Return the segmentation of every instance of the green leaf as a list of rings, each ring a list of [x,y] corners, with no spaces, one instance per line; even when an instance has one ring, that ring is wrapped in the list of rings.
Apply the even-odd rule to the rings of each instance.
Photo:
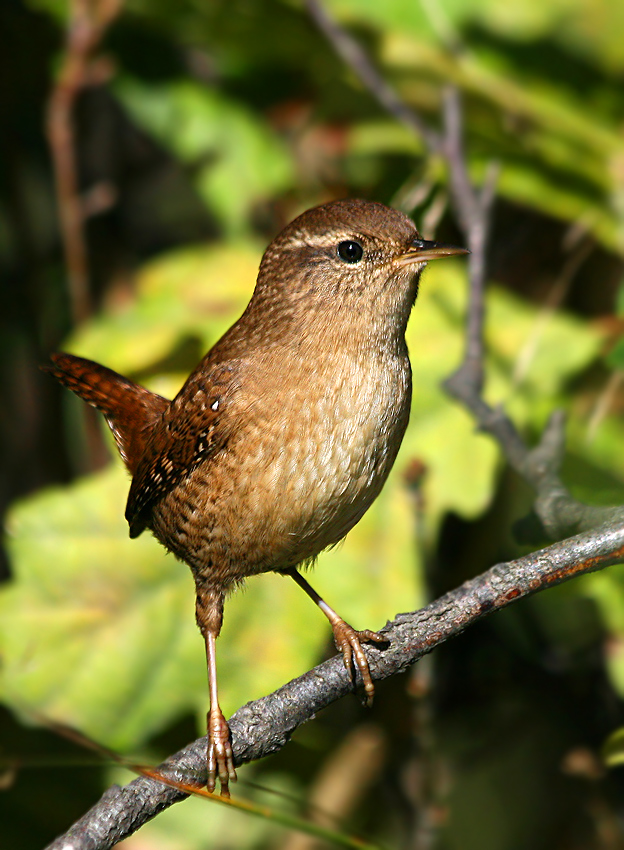
[[[398,459],[399,468],[405,467],[410,456],[423,460],[429,470],[423,486],[429,519],[432,530],[446,511],[453,510],[466,517],[475,517],[487,506],[493,489],[499,451],[490,438],[475,431],[474,421],[464,410],[451,401],[441,388],[441,382],[458,366],[463,354],[463,332],[466,297],[461,263],[448,262],[433,265],[424,273],[416,309],[408,327],[407,336],[414,376],[414,397],[411,423]],[[563,389],[571,377],[586,368],[599,355],[602,335],[568,313],[541,314],[532,306],[506,291],[492,286],[489,291],[486,332],[487,350],[487,397],[491,404],[504,404],[519,426],[541,428],[554,406],[565,401]]]
[[[464,92],[466,145],[473,177],[479,181],[491,160],[501,163],[501,175],[496,189],[505,197],[571,223],[581,223],[610,249],[621,253],[622,213],[622,162],[624,146],[619,129],[619,91],[612,54],[602,75],[587,62],[602,64],[609,50],[624,37],[624,15],[615,16],[613,27],[592,26],[590,38],[584,38],[593,15],[591,1],[563,0],[570,8],[562,27],[560,7],[529,0],[508,8],[486,0],[475,5],[455,2],[407,4],[399,0],[386,4],[338,0],[330,5],[349,27],[361,24],[375,27],[383,74],[392,81],[405,101],[426,116],[438,114],[441,86],[452,82]],[[393,146],[409,154],[411,145],[397,133],[375,134],[363,129],[362,142],[386,159]],[[347,150],[346,161],[356,156],[362,143],[354,133],[355,147]],[[555,45],[552,51],[545,50],[540,37]]]
[[[116,94],[135,121],[182,161],[193,166],[197,191],[230,234],[247,232],[250,213],[255,204],[289,188],[292,184],[293,170],[288,150],[266,122],[257,114],[221,93],[189,80],[159,86],[147,85],[124,77],[115,84]]]
[[[624,370],[624,337],[618,340],[605,359],[609,366],[614,369]]]
[[[624,728],[619,728],[608,737],[602,748],[601,753],[603,760],[608,767],[616,767],[624,764]]]
[[[0,595],[0,637],[3,658],[0,692],[7,703],[60,719],[111,745],[123,748],[147,737],[162,725],[193,705],[203,683],[202,648],[192,629],[193,605],[191,576],[148,535],[131,544],[122,512],[127,479],[119,466],[81,481],[71,487],[50,489],[18,505],[7,519],[8,549],[16,576]]]
[[[194,586],[189,569],[164,551],[149,534],[131,542],[122,513],[128,482],[119,465],[68,487],[48,490],[16,506],[8,521],[8,548],[15,571],[14,581],[0,593],[0,642],[3,658],[0,692],[7,704],[58,719],[113,747],[126,748],[143,740],[181,714],[193,709],[205,714],[206,693],[204,649],[194,622]],[[275,687],[312,663],[326,637],[327,627],[323,617],[294,585],[274,575],[247,594],[238,594],[227,606],[226,626],[220,644],[224,705],[232,710],[240,704]],[[294,628],[307,617],[309,629]],[[272,628],[265,629],[270,611]]]
[[[197,340],[199,351],[198,359],[227,329],[234,319],[241,314],[251,294],[261,255],[261,249],[250,239],[239,242],[181,248],[147,264],[136,276],[134,299],[120,304],[114,303],[89,322],[83,325],[66,341],[65,346],[77,354],[102,362],[120,372],[134,374],[146,371],[153,373],[154,365],[167,358],[186,340],[193,338]],[[150,384],[155,391],[167,392],[159,375]],[[178,388],[187,374],[177,376]],[[191,361],[186,372],[196,364]]]

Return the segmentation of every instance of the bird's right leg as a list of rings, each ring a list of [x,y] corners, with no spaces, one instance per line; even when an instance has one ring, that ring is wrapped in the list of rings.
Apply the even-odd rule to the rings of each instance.
[[[337,648],[341,651],[346,669],[351,672],[354,661],[358,668],[364,685],[366,705],[371,707],[374,694],[374,686],[368,660],[362,647],[362,642],[388,643],[388,639],[384,635],[368,630],[357,631],[352,627],[329,606],[302,576],[296,568],[284,572],[285,575],[290,575],[294,580],[314,602],[318,605],[330,622]]]
[[[204,586],[197,580],[196,585],[196,615],[197,623],[205,641],[210,699],[210,708],[207,718],[208,744],[207,751],[207,791],[214,792],[217,775],[220,782],[221,796],[229,798],[229,782],[237,779],[234,766],[229,727],[219,705],[218,695],[216,656],[216,640],[220,632],[223,616],[224,595],[222,591]]]

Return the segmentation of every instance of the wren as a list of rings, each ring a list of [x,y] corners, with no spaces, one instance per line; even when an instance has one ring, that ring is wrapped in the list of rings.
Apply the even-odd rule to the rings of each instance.
[[[380,633],[354,630],[319,597],[298,570],[337,543],[352,529],[378,495],[395,460],[408,422],[411,402],[411,370],[405,338],[407,322],[417,296],[420,272],[429,260],[468,252],[461,248],[422,239],[410,218],[379,203],[345,199],[311,209],[292,221],[270,244],[262,259],[255,289],[245,312],[206,355],[171,402],[102,365],[66,353],[55,354],[46,370],[104,415],[132,479],[125,513],[133,539],[147,529],[172,553],[190,566],[196,583],[196,618],[206,646],[210,702],[208,717],[207,788],[213,792],[218,775],[222,796],[229,796],[228,783],[236,779],[229,728],[218,702],[215,641],[221,629],[225,596],[250,575],[272,571],[291,576],[327,615],[348,671],[359,670],[368,703],[375,691],[362,641],[385,642]]]

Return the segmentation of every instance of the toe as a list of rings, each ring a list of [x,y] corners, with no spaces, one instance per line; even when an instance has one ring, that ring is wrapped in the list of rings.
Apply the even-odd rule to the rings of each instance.
[[[237,779],[233,758],[229,727],[221,711],[217,710],[208,715],[208,732],[209,738],[207,758],[207,790],[214,793],[217,775],[220,783],[220,792],[222,797],[229,797],[229,782]]]
[[[351,673],[355,663],[361,675],[365,693],[365,701],[367,706],[372,705],[374,693],[374,686],[370,672],[368,660],[361,645],[361,641],[387,642],[385,638],[377,633],[369,630],[357,631],[343,621],[334,624],[334,636],[337,647],[342,652],[345,665]]]

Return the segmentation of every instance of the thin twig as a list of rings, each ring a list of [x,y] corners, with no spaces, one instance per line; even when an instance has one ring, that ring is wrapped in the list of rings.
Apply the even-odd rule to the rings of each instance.
[[[624,382],[624,370],[616,369],[608,379],[604,388],[600,394],[589,418],[589,422],[587,428],[587,443],[592,441],[601,422],[606,417],[617,398],[621,386]]]
[[[424,141],[430,151],[442,152],[442,138],[423,121],[420,116],[406,105],[376,69],[366,53],[354,38],[337,24],[318,0],[305,0],[309,14],[343,60],[356,74],[368,91],[372,93],[385,110]]]
[[[468,385],[472,394],[479,397],[483,391],[484,377],[484,350],[483,331],[485,311],[486,252],[490,229],[490,215],[494,200],[498,168],[493,166],[488,169],[486,180],[479,194],[470,183],[463,144],[463,123],[460,97],[456,87],[447,87],[444,98],[445,135],[445,152],[449,166],[451,195],[461,228],[465,235],[470,254],[468,260],[470,294],[466,322],[466,342],[464,359],[457,373],[450,380]]]
[[[91,313],[87,251],[84,234],[84,212],[79,190],[73,119],[76,100],[82,89],[90,83],[92,58],[106,30],[119,11],[121,0],[72,0],[66,39],[66,45],[59,74],[48,103],[47,130],[54,166],[62,238],[68,275],[72,320],[77,325]]]
[[[535,509],[546,532],[554,539],[606,522],[624,518],[624,509],[591,508],[573,499],[558,477],[564,449],[564,418],[559,412],[553,414],[537,446],[529,450],[514,424],[501,407],[494,408],[486,402],[483,396],[485,353],[483,335],[485,307],[486,254],[490,230],[490,220],[498,168],[490,168],[481,191],[477,193],[469,180],[462,140],[463,136],[461,106],[457,89],[449,88],[445,95],[446,154],[449,165],[451,193],[458,216],[471,252],[469,259],[470,294],[466,324],[466,341],[464,357],[459,367],[443,384],[447,392],[471,412],[480,429],[490,434],[498,442],[509,463],[536,491]]]
[[[478,202],[476,194],[468,175],[463,135],[463,121],[461,100],[458,90],[453,86],[447,86],[444,92],[443,107],[445,133],[443,147],[443,152],[450,167],[451,176],[450,185],[460,228],[468,237],[472,231],[474,220],[478,213]]]
[[[554,585],[624,560],[624,524],[605,527],[561,542],[513,561],[499,564],[416,612],[399,615],[382,630],[390,643],[387,649],[367,648],[373,679],[380,680],[399,673],[436,647],[460,633],[481,618],[522,598]],[[239,765],[279,751],[298,727],[333,702],[351,692],[352,686],[341,657],[336,656],[265,697],[247,704],[230,718],[235,762]],[[186,797],[180,791],[149,778],[141,777],[122,788],[115,786],[107,790],[101,800],[63,835],[49,845],[48,850],[105,850],[132,833],[164,809]],[[157,770],[175,781],[200,786],[205,782],[206,738],[200,738],[166,760]]]

